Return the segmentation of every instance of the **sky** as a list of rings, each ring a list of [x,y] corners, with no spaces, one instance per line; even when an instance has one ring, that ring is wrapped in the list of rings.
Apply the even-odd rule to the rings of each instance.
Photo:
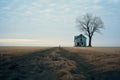
[[[60,46],[58,45],[65,46],[74,46],[74,36],[81,34],[85,34],[83,32],[79,31],[78,27],[76,27],[76,18],[77,18],[87,13],[90,13],[101,18],[103,20],[105,28],[102,30],[100,34],[99,33],[95,33],[92,40],[92,45],[95,46],[120,46],[120,9],[120,0],[0,0],[0,46]]]

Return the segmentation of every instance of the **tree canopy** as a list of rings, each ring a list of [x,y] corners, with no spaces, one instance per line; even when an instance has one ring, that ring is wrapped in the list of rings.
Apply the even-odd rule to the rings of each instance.
[[[100,33],[101,29],[105,28],[104,27],[104,24],[100,17],[94,16],[91,14],[87,14],[89,13],[86,14],[81,17],[77,18],[77,24],[79,25],[77,25],[81,31],[85,33],[85,35],[87,35],[89,39],[89,45],[87,46],[92,46],[91,43],[92,37],[96,31],[97,32]]]

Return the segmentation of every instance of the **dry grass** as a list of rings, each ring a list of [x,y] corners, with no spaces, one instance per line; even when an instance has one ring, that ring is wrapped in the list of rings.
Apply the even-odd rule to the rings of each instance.
[[[17,56],[28,54],[34,52],[44,50],[49,48],[51,47],[0,47],[0,54],[12,55]]]
[[[69,50],[71,52],[81,52],[81,51],[85,53],[89,53],[89,50],[91,53],[91,51],[95,52],[91,54],[94,54],[96,52],[106,53],[117,54],[117,53],[120,54],[120,47],[64,47],[64,49]]]
[[[97,71],[95,72],[101,71],[105,72],[106,71],[113,71],[111,70],[115,71],[113,70],[118,71],[120,71],[120,47],[90,47],[92,48],[88,47],[72,47],[68,48],[63,48],[71,52],[76,53],[82,54],[80,55],[85,58],[86,62],[87,62],[92,65],[95,66],[94,70],[90,70],[93,71]]]

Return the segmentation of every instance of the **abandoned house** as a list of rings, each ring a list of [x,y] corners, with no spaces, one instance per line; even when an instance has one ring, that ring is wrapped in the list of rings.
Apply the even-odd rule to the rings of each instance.
[[[86,39],[87,39],[84,35],[80,34],[80,35],[74,37],[74,41],[75,47],[85,47],[86,45]]]

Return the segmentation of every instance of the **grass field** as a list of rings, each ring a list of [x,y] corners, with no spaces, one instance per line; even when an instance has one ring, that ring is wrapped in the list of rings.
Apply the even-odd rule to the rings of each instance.
[[[120,70],[120,47],[96,47],[88,48],[90,47],[86,48],[84,47],[82,48],[77,47],[73,48],[64,48],[67,50],[74,53],[80,53],[82,57],[83,56],[86,60],[87,62],[97,67],[94,69],[97,70],[101,71],[101,70],[105,71],[109,70],[108,71],[113,69],[113,70],[117,69],[115,70]]]
[[[59,47],[61,48],[56,47],[52,48],[53,47],[0,47],[0,80],[120,80],[120,47],[90,47],[92,48],[86,47]]]

